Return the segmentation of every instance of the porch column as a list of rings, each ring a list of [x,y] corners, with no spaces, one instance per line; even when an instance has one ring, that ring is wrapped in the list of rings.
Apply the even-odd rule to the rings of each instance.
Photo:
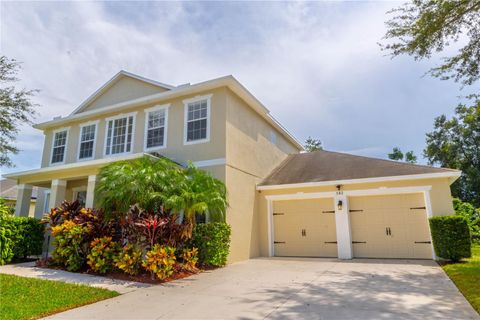
[[[352,259],[353,255],[352,248],[352,242],[349,210],[348,197],[344,195],[342,191],[338,191],[334,198],[335,217],[336,225],[337,242],[338,258],[341,259]]]
[[[88,177],[88,181],[86,195],[85,207],[88,208],[93,208],[94,206],[94,196],[96,185],[96,175],[91,175],[89,176]]]
[[[18,216],[23,216],[28,217],[30,208],[30,205],[32,193],[32,185],[24,184],[18,184],[17,187],[17,198],[15,208],[15,215]]]
[[[51,189],[49,203],[49,208],[53,208],[57,207],[65,200],[66,192],[66,186],[67,182],[66,180],[58,179],[54,179],[51,183]]]

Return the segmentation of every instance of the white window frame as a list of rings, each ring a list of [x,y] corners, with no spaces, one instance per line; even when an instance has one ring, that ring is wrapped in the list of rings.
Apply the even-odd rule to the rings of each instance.
[[[72,201],[78,200],[77,199],[79,191],[80,192],[88,192],[87,190],[87,186],[79,186],[81,187],[76,187],[72,188]]]
[[[96,150],[96,145],[98,132],[99,120],[94,120],[96,121],[91,121],[83,123],[79,125],[79,138],[77,152],[77,161],[81,161],[90,160],[95,158]],[[80,158],[80,152],[82,140],[82,132],[83,128],[91,125],[95,125],[94,137],[93,144],[93,149],[92,156],[87,158]]]
[[[211,118],[211,98],[213,94],[209,94],[202,96],[198,96],[188,99],[183,100],[184,106],[184,134],[183,145],[189,145],[202,143],[206,143],[210,141]],[[188,123],[188,104],[201,101],[206,99],[207,103],[207,118],[206,116],[207,123],[206,138],[204,139],[189,141],[187,141]]]
[[[49,213],[51,208],[50,207],[50,201],[51,191],[49,190],[45,190],[44,193],[44,200],[43,209],[43,213]],[[47,196],[48,194],[48,198]]]
[[[114,157],[122,155],[129,154],[133,153],[134,147],[135,136],[136,122],[136,118],[137,112],[132,112],[130,113],[121,114],[111,117],[105,118],[105,134],[104,141],[103,156],[106,157]],[[119,119],[126,118],[130,117],[131,115],[133,118],[132,129],[132,133],[131,146],[130,151],[126,152],[119,153],[113,154],[111,152],[107,155],[106,151],[107,151],[108,128],[108,125],[109,121],[113,121]],[[112,134],[113,136],[113,131]]]
[[[68,143],[69,133],[70,127],[65,127],[54,130],[52,133],[52,139],[50,157],[49,162],[50,166],[53,166],[65,164],[68,152]],[[56,134],[65,131],[66,131],[65,146],[63,158],[63,161],[54,163],[52,162],[55,139]]]
[[[171,104],[165,104],[163,105],[158,105],[144,110],[145,114],[144,140],[144,151],[148,151],[164,149],[167,147],[168,125],[168,116],[170,105]],[[164,130],[163,145],[161,146],[147,147],[148,129],[149,115],[151,112],[162,111],[160,110],[164,110],[165,115],[164,126],[163,125]]]

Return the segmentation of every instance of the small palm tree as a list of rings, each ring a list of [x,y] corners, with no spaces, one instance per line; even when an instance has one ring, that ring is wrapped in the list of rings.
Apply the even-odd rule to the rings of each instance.
[[[166,208],[171,209],[177,212],[183,209],[184,213],[184,221],[187,227],[185,232],[187,238],[191,238],[193,228],[196,222],[196,214],[203,214],[210,213],[224,216],[227,206],[228,208],[226,187],[223,182],[213,177],[204,171],[198,169],[190,163],[184,171],[184,178],[178,186],[176,192],[165,198],[164,201]]]

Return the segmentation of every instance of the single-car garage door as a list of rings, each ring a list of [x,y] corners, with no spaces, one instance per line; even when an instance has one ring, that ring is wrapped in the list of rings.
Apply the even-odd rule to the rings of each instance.
[[[337,257],[337,252],[335,223],[334,202],[332,198],[324,198],[320,199],[273,201],[274,239],[274,250],[275,256],[292,256],[315,257]]]
[[[349,201],[353,248],[353,256],[360,258],[399,258],[432,259],[432,247],[430,241],[430,235],[423,194],[403,194],[401,195],[350,197]]]

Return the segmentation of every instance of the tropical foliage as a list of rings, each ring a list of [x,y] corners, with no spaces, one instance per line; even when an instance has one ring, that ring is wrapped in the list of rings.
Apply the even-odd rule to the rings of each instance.
[[[475,208],[472,204],[467,202],[462,202],[460,199],[456,198],[453,200],[453,204],[456,215],[461,216],[466,220],[468,225],[470,229],[470,233],[473,241],[480,242],[480,208]]]
[[[142,250],[138,246],[130,244],[126,244],[120,251],[116,259],[115,266],[116,267],[126,273],[130,275],[137,275],[140,271],[142,264]]]
[[[152,280],[156,275],[158,279],[163,280],[173,275],[176,262],[175,248],[167,246],[163,246],[159,244],[155,244],[151,250],[146,253],[146,258],[143,262],[143,266],[146,270],[151,272]]]
[[[199,249],[199,262],[204,265],[213,266],[223,266],[226,264],[230,246],[230,241],[231,229],[229,225],[221,222],[214,222],[212,223],[195,225],[192,241],[193,246]]]
[[[90,245],[91,249],[90,252],[87,256],[87,263],[92,271],[100,273],[106,273],[112,269],[120,248],[118,243],[112,241],[112,237],[104,237],[100,238],[96,238],[92,241]]]

